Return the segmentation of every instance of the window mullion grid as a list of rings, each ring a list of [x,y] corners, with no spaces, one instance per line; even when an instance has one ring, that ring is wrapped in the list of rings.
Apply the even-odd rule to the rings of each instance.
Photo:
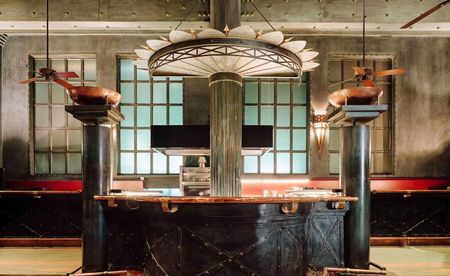
[[[133,107],[134,117],[133,128],[134,136],[133,134],[134,142],[133,140],[134,146],[134,174],[137,174],[137,156],[138,152],[137,143],[137,106],[138,108],[137,99],[137,69],[135,65],[133,65],[133,80],[134,78],[133,85],[133,94],[134,100]]]
[[[278,128],[277,119],[278,114],[277,109],[278,105],[277,107],[277,80],[275,79],[271,83],[269,79],[269,84],[272,83],[274,91],[273,95],[274,95],[273,103],[274,115],[274,119],[273,123],[275,132],[275,140],[274,138],[275,146],[273,162],[273,172],[276,173],[277,173],[277,163],[278,149],[276,148],[278,137],[277,132]]]

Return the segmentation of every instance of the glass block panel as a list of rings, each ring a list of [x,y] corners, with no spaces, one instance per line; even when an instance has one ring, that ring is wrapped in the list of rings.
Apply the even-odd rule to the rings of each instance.
[[[167,78],[163,76],[155,76],[151,79],[153,79],[153,81],[166,81]]]
[[[81,174],[82,161],[82,157],[81,153],[68,153],[67,156],[67,160],[68,164],[67,169],[67,173],[72,174]]]
[[[290,153],[277,153],[277,173],[290,173]]]
[[[134,66],[131,59],[121,59],[120,62],[120,79],[123,80],[134,80]]]
[[[137,126],[140,127],[150,127],[151,123],[151,115],[150,106],[138,106],[137,109]]]
[[[122,152],[120,155],[120,172],[123,174],[133,174],[134,172],[134,153],[126,153]]]
[[[153,125],[166,125],[167,123],[167,117],[166,110],[166,106],[154,106],[153,109]]]
[[[74,72],[80,77],[82,76],[81,67],[81,60],[79,59],[70,59],[67,61],[68,67],[68,72]],[[80,78],[69,78],[69,80],[75,80]]]
[[[63,106],[53,106],[52,109],[52,126],[55,127],[64,127],[66,126],[66,122],[65,118],[66,114],[65,110]]]
[[[151,154],[149,153],[137,153],[136,167],[138,175],[139,174],[150,174],[151,166]]]
[[[329,132],[329,142],[328,149],[331,150],[336,150],[336,151],[340,149],[340,130],[338,129],[330,129]]]
[[[71,127],[81,127],[81,121],[78,120],[73,117],[74,116],[68,113],[67,115],[68,121],[68,126]]]
[[[382,113],[378,118],[374,120],[374,126],[380,128],[388,128],[390,125],[390,112],[388,111],[383,113]]]
[[[258,103],[258,83],[256,82],[245,82],[245,102],[246,104],[251,103]]]
[[[307,123],[306,116],[306,107],[304,106],[294,106],[293,109],[293,124],[291,124],[295,127],[306,127],[306,121]]]
[[[51,65],[52,69],[58,72],[66,72],[65,65],[64,59],[52,59],[51,61]],[[43,67],[46,67],[46,61],[44,61],[45,66]]]
[[[174,174],[179,174],[180,170],[181,165],[182,167],[183,161],[183,157],[181,156],[170,156],[169,159],[169,173]]]
[[[59,84],[53,83],[51,85],[51,92],[52,104],[63,104],[65,103],[65,99],[66,93],[64,87],[60,86]]]
[[[42,151],[48,151],[49,149],[49,130],[42,130],[39,129],[35,130],[35,150]]]
[[[166,83],[154,83],[153,86],[153,103],[156,104],[164,104],[167,102]]]
[[[130,103],[130,104],[134,103],[135,99],[134,98],[134,84],[132,83],[121,83],[120,86],[120,92],[122,97],[121,99],[121,103]]]
[[[372,167],[372,173],[379,174],[389,174],[391,170],[391,162],[392,164],[391,158],[391,154],[386,152],[382,153],[373,153],[372,158],[373,156]]]
[[[183,125],[183,107],[181,106],[170,106],[169,109],[169,125]]]
[[[307,141],[306,130],[304,129],[294,129],[292,133],[293,133],[293,142],[292,140],[293,148],[291,149],[296,150],[302,150],[306,151],[306,139]]]
[[[52,146],[52,150],[55,151],[65,151],[66,149],[66,137],[65,130],[61,130],[53,129],[51,132],[52,142],[51,140]]]
[[[81,151],[81,146],[82,134],[81,130],[67,130],[68,146],[68,150],[71,151]]]
[[[169,80],[172,81],[182,81],[183,79],[183,77],[169,77]]]
[[[329,173],[332,174],[339,174],[339,153],[330,153],[329,156]]]
[[[263,173],[273,173],[274,171],[274,154],[272,153],[267,153],[260,157],[260,172]]]
[[[377,83],[377,85],[376,86],[380,88],[383,92],[380,98],[379,97],[380,104],[389,104],[390,102],[390,85],[388,84]]]
[[[87,81],[95,81],[96,79],[96,71],[97,73],[96,66],[96,60],[94,59],[85,59],[84,62],[84,80]]]
[[[293,91],[293,103],[296,104],[307,104],[307,85],[304,83],[300,84],[300,86],[296,84],[295,83],[292,87]]]
[[[35,107],[35,127],[48,127],[50,126],[49,119],[49,107]]]
[[[169,103],[174,104],[182,104],[183,102],[183,83],[170,83],[169,86]]]
[[[346,80],[354,77],[354,71],[352,67],[354,67],[358,66],[356,60],[344,60],[343,63],[344,76],[343,76],[342,80]]]
[[[306,153],[293,153],[292,156],[293,160],[292,165],[292,172],[294,173],[305,174],[307,171],[307,158]]]
[[[154,152],[156,153],[153,153],[153,173],[156,174],[166,174],[167,172],[167,157],[164,155],[158,152]]]
[[[150,150],[150,130],[148,129],[144,129],[146,130],[137,130],[137,150]]]
[[[39,174],[48,174],[49,172],[49,157],[47,153],[35,153],[35,165],[36,173]]]
[[[121,129],[120,132],[120,149],[123,150],[134,150],[134,132],[133,130]]]
[[[258,125],[258,107],[256,106],[245,106],[244,109],[244,125]]]
[[[274,83],[272,82],[261,82],[261,103],[270,104],[274,103]]]
[[[137,69],[137,80],[142,81],[148,81],[149,79],[149,72],[147,70]]]
[[[151,93],[150,92],[150,83],[137,83],[137,103],[140,104],[140,103],[149,104],[150,102],[150,97]]]
[[[48,83],[35,83],[35,103],[40,104],[45,104],[49,102],[49,92]]]
[[[35,59],[34,61],[35,67],[35,71],[37,71],[41,68],[45,68],[47,67],[46,60],[47,59]]]
[[[373,136],[371,140],[372,144],[371,146],[373,151],[374,150],[389,150],[390,148],[389,130],[387,129],[374,129],[373,132]]]
[[[256,156],[244,156],[243,161],[243,172],[246,173],[257,173],[258,171],[258,157]]]
[[[278,82],[277,85],[277,103],[282,104],[289,104],[290,102],[290,83],[288,82]]]
[[[120,109],[121,109],[121,112],[124,116],[124,120],[119,124],[124,127],[133,127],[134,125],[134,107],[130,106],[124,106],[122,105]]]
[[[52,174],[65,174],[66,172],[66,166],[65,153],[52,153]]]
[[[277,106],[277,126],[280,127],[289,127],[291,123],[290,120],[290,107],[288,106]]]
[[[261,125],[273,125],[274,123],[274,107],[272,106],[261,106]]]
[[[290,150],[290,130],[288,129],[280,129],[276,130],[276,150]]]

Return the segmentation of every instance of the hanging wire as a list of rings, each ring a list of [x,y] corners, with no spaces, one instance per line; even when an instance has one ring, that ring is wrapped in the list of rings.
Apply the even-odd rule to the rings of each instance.
[[[49,0],[46,0],[46,68],[49,68]]]
[[[363,0],[363,17],[362,15],[363,19],[363,42],[362,40],[363,46],[363,67],[367,66],[366,65],[365,54],[365,24],[366,20],[365,11],[365,0]]]
[[[277,31],[276,30],[272,25],[267,19],[255,5],[252,0],[251,2],[250,0],[250,2],[252,5],[256,10],[263,18],[269,25],[272,29],[273,31]]]
[[[199,2],[194,0],[196,2],[189,11],[179,23],[176,27],[175,30],[177,30],[180,26],[187,18],[197,6]]]

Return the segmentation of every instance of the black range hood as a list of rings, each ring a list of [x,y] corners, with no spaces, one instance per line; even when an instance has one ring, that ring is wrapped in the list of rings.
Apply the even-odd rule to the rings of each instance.
[[[210,129],[209,125],[182,125],[178,126],[151,126],[151,146],[153,149],[166,155],[210,155]],[[242,126],[242,155],[261,155],[273,148],[273,126]]]

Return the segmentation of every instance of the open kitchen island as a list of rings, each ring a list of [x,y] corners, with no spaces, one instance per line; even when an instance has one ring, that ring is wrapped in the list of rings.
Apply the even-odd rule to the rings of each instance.
[[[347,202],[356,200],[356,198],[339,196],[317,197],[165,197],[119,195],[95,196],[95,200],[100,201],[106,210],[108,270],[136,270],[143,271],[148,275],[305,275],[310,268],[322,268],[326,266],[343,266],[343,217],[347,210]]]

